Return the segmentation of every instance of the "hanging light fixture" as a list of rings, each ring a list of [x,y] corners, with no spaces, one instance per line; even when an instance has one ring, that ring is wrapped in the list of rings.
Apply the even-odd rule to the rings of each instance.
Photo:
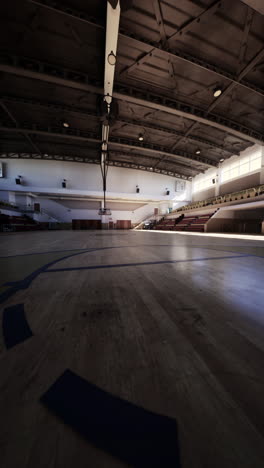
[[[138,137],[138,140],[142,142],[144,139],[144,137],[142,133],[140,133]]]
[[[198,155],[202,152],[200,151],[202,150],[198,149],[194,152]]]
[[[222,89],[220,87],[216,87],[213,92],[214,97],[216,97],[216,98],[220,96],[222,93]]]
[[[64,128],[69,128],[70,126],[68,122],[64,121],[63,120],[62,124]]]

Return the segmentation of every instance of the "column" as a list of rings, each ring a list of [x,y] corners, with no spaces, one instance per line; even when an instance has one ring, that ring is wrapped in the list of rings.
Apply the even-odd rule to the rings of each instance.
[[[101,217],[101,221],[102,229],[107,230],[109,229],[108,216],[106,215],[102,215]],[[101,201],[101,207],[102,209],[105,208],[104,203],[104,201]]]
[[[261,167],[260,180],[260,184],[264,184],[264,146],[261,147],[262,153],[262,160]]]

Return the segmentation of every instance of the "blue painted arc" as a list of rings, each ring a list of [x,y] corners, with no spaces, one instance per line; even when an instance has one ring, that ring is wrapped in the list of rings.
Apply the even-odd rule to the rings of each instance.
[[[33,334],[29,326],[25,315],[24,308],[24,304],[18,304],[4,309],[3,316],[3,324],[2,322],[3,330],[3,334],[6,347],[8,349],[32,337]]]

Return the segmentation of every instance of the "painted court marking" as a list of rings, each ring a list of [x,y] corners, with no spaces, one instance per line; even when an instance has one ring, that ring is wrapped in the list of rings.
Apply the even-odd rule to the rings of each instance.
[[[174,244],[136,244],[138,245],[118,246],[112,246],[96,248],[76,249],[77,252],[66,255],[59,259],[57,259],[42,266],[20,281],[13,282],[9,282],[5,285],[12,287],[0,294],[0,304],[4,302],[20,290],[28,288],[32,281],[37,278],[39,274],[46,272],[53,272],[56,270],[47,270],[52,266],[71,257],[91,252],[106,250],[125,248],[152,247],[175,247],[184,248],[184,245],[175,246]],[[233,256],[224,257],[221,259],[228,258],[253,257],[264,258],[262,256],[251,254],[242,254],[238,255],[238,253],[234,251],[217,249],[200,246],[187,246],[187,248],[205,250],[213,250],[217,252],[224,252],[237,254]],[[171,263],[184,262],[184,260],[180,261],[174,260],[176,261],[161,261],[160,264],[165,263]],[[100,265],[96,268],[111,268],[111,266],[102,266]],[[132,264],[122,264],[114,266],[132,266]],[[86,269],[95,269],[95,265],[90,267],[84,267]],[[209,257],[208,260],[216,259],[221,257]],[[55,269],[58,271],[68,271],[64,269]],[[145,262],[141,262],[146,265],[151,263]],[[154,262],[151,264],[158,264],[158,262]],[[81,269],[82,267],[76,267],[76,269]],[[46,252],[41,252],[41,254],[48,253]],[[52,251],[58,253],[61,251]],[[24,256],[28,254],[20,254]],[[206,260],[206,258],[199,260]],[[31,255],[37,255],[32,253]]]
[[[6,347],[8,349],[32,337],[33,334],[29,326],[25,315],[24,308],[24,304],[18,304],[4,309],[3,316],[2,327],[3,325],[3,334]]]
[[[249,255],[238,255],[234,256],[212,257],[192,259],[178,260],[167,260],[147,262],[140,262],[120,264],[98,265],[87,266],[81,267],[69,267],[58,269],[48,269],[42,273],[51,273],[67,271],[93,270],[96,269],[118,268],[122,267],[141,266],[155,265],[166,264],[174,264],[192,262],[196,262],[214,260],[221,260],[228,259],[243,258],[251,256]]]
[[[41,398],[41,402],[51,411],[96,446],[108,452],[132,466],[138,468],[164,467],[171,468],[180,468],[180,462],[177,423],[175,419],[154,413],[111,394],[103,390],[67,369]]]

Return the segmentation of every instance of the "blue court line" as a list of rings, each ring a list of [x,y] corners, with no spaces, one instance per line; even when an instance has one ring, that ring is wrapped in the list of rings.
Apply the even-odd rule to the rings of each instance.
[[[43,252],[36,252],[25,254],[21,254],[4,256],[0,256],[0,259],[13,258],[27,256],[38,255],[53,254],[67,252],[74,252],[76,251],[81,253],[83,252],[96,251],[112,249],[128,248],[143,247],[166,247],[189,248],[194,248],[208,250],[213,250],[219,252],[224,252],[237,254],[238,252],[231,250],[216,249],[211,247],[206,247],[202,245],[196,246],[197,245],[171,244],[138,244],[134,245],[115,246],[97,247],[92,247],[84,249],[70,249],[58,250]],[[264,255],[248,254],[255,257],[264,258]],[[251,246],[238,246],[241,248],[248,248]]]
[[[234,256],[212,257],[182,260],[167,260],[147,262],[140,262],[120,264],[100,265],[95,265],[84,267],[73,267],[57,269],[49,269],[42,272],[45,273],[50,273],[68,271],[93,270],[98,269],[117,268],[122,267],[140,266],[155,265],[168,264],[172,264],[202,261],[215,260],[231,259],[238,258],[243,258],[251,256],[249,255],[238,255]]]
[[[28,288],[34,279],[41,273],[45,272],[45,270],[56,263],[74,256],[82,254],[86,252],[78,252],[73,254],[67,255],[59,259],[57,259],[44,265],[33,272],[25,278],[23,280],[11,283],[12,287],[0,294],[0,304],[4,302],[17,292],[20,290]],[[86,251],[89,252],[89,250]]]
[[[69,252],[73,252],[77,251],[79,252],[92,250],[95,248],[87,248],[85,249],[70,249],[58,250],[43,252],[37,252],[22,254],[12,255],[4,256],[0,256],[0,259],[13,258],[26,256],[39,255],[51,254],[54,253],[54,254],[58,253]]]
[[[6,347],[8,349],[32,337],[33,334],[27,321],[24,310],[24,304],[18,304],[4,309],[3,316],[3,334]]]
[[[26,289],[37,276],[42,273],[54,264],[73,256],[91,252],[105,250],[122,248],[145,247],[178,247],[182,248],[186,247],[185,245],[165,244],[139,244],[137,245],[100,247],[98,248],[77,249],[76,248],[77,252],[72,254],[67,255],[61,258],[48,263],[36,270],[21,281],[14,282],[10,282],[6,285],[11,285],[12,287],[0,294],[0,304],[4,302],[17,292],[22,289]],[[221,250],[200,246],[195,246],[191,245],[187,248],[197,248],[207,250],[213,250],[217,252],[224,252],[237,254],[238,252],[233,251],[229,250]],[[252,254],[247,254],[245,255],[238,255],[241,257],[257,257],[262,258],[264,257]],[[65,252],[65,250],[61,251],[43,252],[39,254]],[[21,256],[32,255],[36,255],[36,252],[31,254],[21,254]],[[6,258],[15,257],[17,256],[9,256],[5,257],[0,257],[1,258]],[[236,254],[233,258],[237,258]],[[226,258],[232,258],[231,256]],[[68,251],[72,251],[72,249]]]
[[[175,468],[181,468],[177,421],[173,418],[149,411],[128,401],[114,395],[96,386],[67,368],[63,373],[41,397],[40,401],[51,412],[87,440],[98,448],[120,459],[128,466],[136,468],[160,467]]]

